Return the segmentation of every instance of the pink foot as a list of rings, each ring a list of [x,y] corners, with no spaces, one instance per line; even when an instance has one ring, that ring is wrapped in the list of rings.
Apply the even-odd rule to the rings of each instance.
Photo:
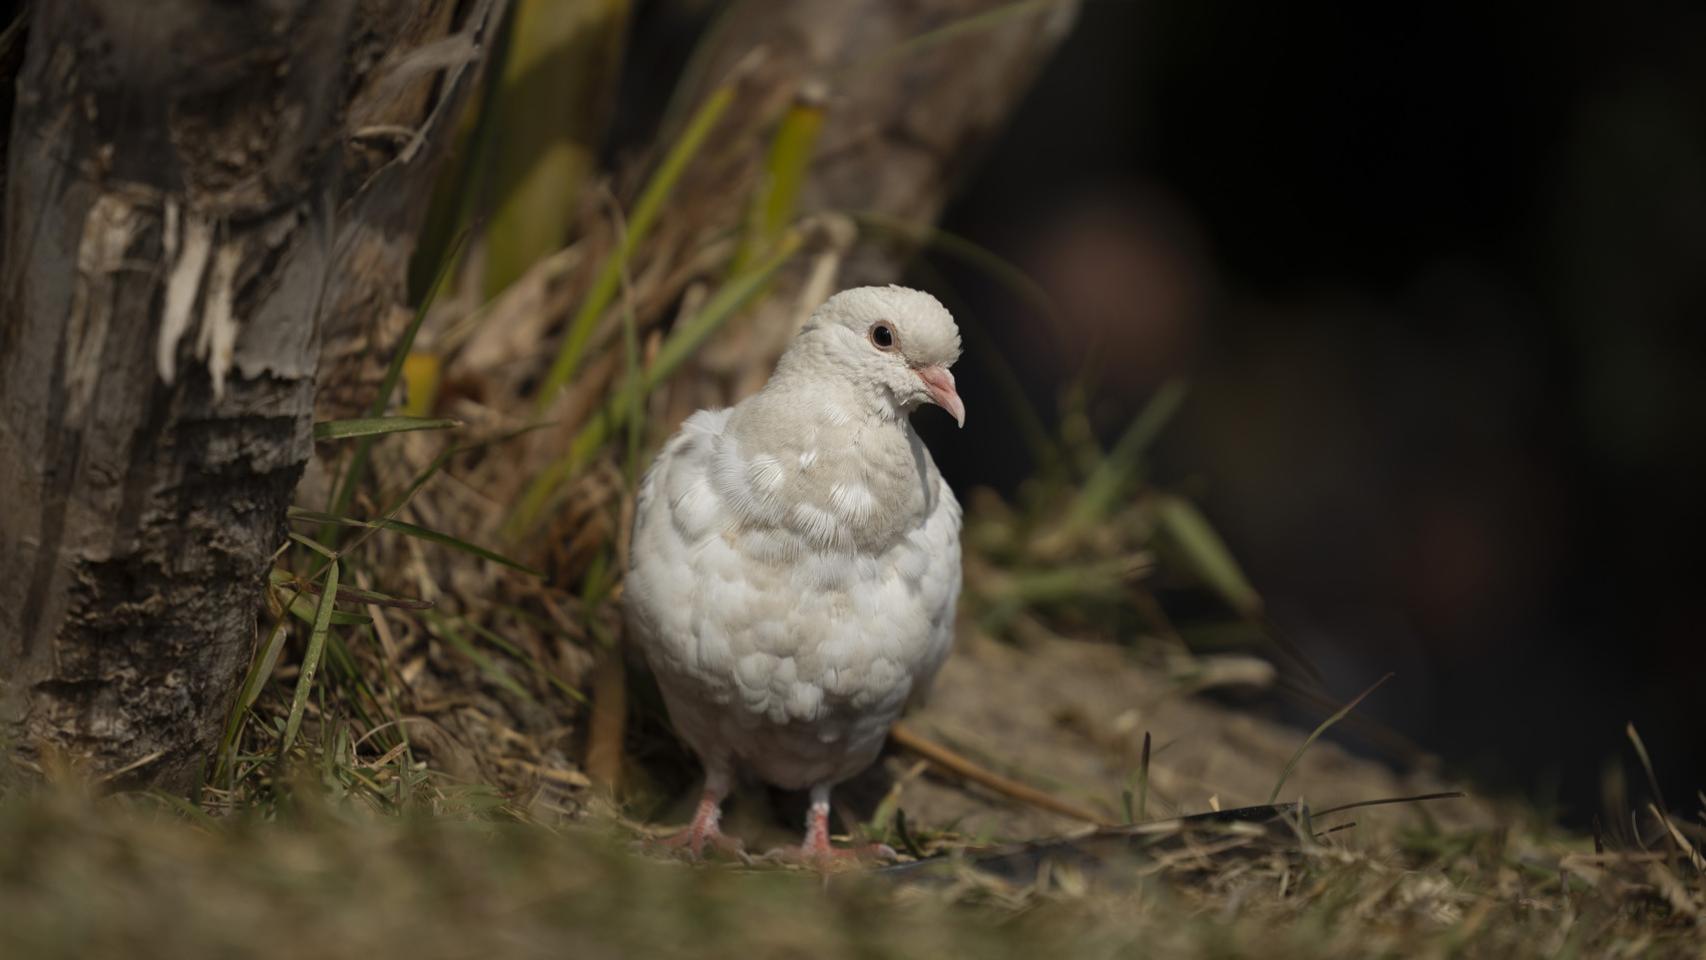
[[[867,865],[894,861],[899,857],[892,848],[883,844],[869,844],[857,847],[841,848],[830,846],[816,848],[802,845],[777,848],[767,853],[762,859],[808,867],[824,872],[831,872],[862,867]]]
[[[690,827],[677,833],[655,838],[650,842],[655,847],[673,852],[694,860],[703,858],[708,850],[732,859],[745,859],[745,852],[742,842],[717,830],[706,832],[696,832]]]
[[[711,792],[706,792],[702,797],[693,819],[687,827],[678,833],[653,839],[651,843],[657,847],[679,853],[695,860],[703,857],[707,848],[735,859],[745,859],[744,847],[737,838],[730,837],[720,832],[720,799]]]
[[[871,863],[898,859],[893,849],[881,843],[848,848],[838,848],[832,845],[829,834],[829,812],[827,801],[821,804],[814,802],[808,815],[807,832],[801,845],[778,848],[766,854],[765,859],[807,866],[826,872],[860,866]]]

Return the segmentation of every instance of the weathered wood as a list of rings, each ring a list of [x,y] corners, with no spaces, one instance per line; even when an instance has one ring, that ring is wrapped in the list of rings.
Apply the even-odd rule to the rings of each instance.
[[[283,514],[309,452],[322,330],[369,326],[402,297],[403,266],[419,218],[415,211],[498,1],[278,0],[241,4],[204,0],[58,0],[34,5],[7,156],[0,308],[0,731],[27,768],[49,750],[66,754],[100,774],[181,789],[191,784],[223,720],[251,649],[259,591],[283,532]],[[461,26],[465,55],[422,65],[406,52]],[[371,133],[375,124],[399,126],[416,134]]]
[[[724,15],[676,102],[678,112],[734,74],[746,73],[740,117],[722,132],[721,144],[752,133],[754,124],[772,123],[785,104],[804,95],[824,103],[825,121],[801,198],[801,211],[871,212],[926,225],[934,222],[951,193],[1007,119],[1076,19],[1078,0],[1019,2],[1012,0],[741,0]],[[846,285],[891,281],[910,250],[874,235],[860,239],[841,274]],[[682,188],[684,192],[709,191],[729,174],[703,164]]]

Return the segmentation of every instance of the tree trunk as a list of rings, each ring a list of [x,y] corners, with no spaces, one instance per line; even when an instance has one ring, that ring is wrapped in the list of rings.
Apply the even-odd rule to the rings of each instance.
[[[223,721],[254,641],[257,597],[283,533],[283,515],[310,449],[321,340],[372,342],[393,326],[427,179],[473,75],[471,66],[501,1],[315,0],[56,0],[34,4],[7,153],[4,218],[0,234],[0,733],[28,769],[46,752],[65,753],[104,777],[180,789],[190,786]]]
[[[680,138],[693,113],[719,88],[732,90],[733,104],[687,166],[669,199],[668,213],[632,259],[632,276],[662,278],[661,282],[634,282],[632,307],[642,331],[676,308],[684,287],[717,271],[693,266],[724,238],[737,237],[751,212],[754,186],[765,178],[767,145],[790,106],[816,110],[821,120],[793,214],[824,214],[801,255],[780,272],[761,299],[700,348],[679,376],[664,421],[669,428],[695,409],[729,404],[758,389],[806,313],[839,287],[893,282],[964,177],[1017,105],[1076,19],[1080,0],[1020,4],[1005,0],[739,0],[722,6],[679,84],[650,150],[617,174],[616,192],[631,211],[648,172]],[[517,313],[496,308],[474,332],[457,362],[459,371],[483,381],[495,396],[536,390],[539,371],[515,355],[514,343],[533,344],[553,319],[571,314],[597,271],[583,268],[569,283],[547,283],[548,266],[524,292],[544,302]],[[595,409],[621,364],[592,362],[618,336],[625,300],[607,309],[573,386],[555,401],[559,432],[541,431],[530,445],[530,460],[497,481],[493,495],[502,499],[562,452],[589,409]],[[617,244],[618,227],[603,202],[586,205],[579,244],[584,262],[599,263]],[[870,215],[870,230],[846,225],[846,214]],[[568,518],[569,535],[582,516]]]
[[[726,9],[678,91],[659,143],[672,143],[688,111],[720,84],[735,83],[738,102],[676,189],[674,210],[694,209],[707,229],[679,237],[686,250],[704,245],[707,234],[741,222],[746,195],[727,186],[754,180],[764,156],[751,148],[791,103],[811,103],[822,110],[823,121],[797,203],[799,214],[861,215],[928,232],[956,187],[1000,129],[1076,19],[1078,0],[1018,4],[1005,0],[742,0]],[[804,318],[800,310],[840,288],[894,282],[913,253],[918,239],[866,223],[814,258],[801,258],[782,273],[765,301],[720,333],[695,358],[696,372],[725,382],[722,396],[683,396],[682,414],[698,406],[731,402],[760,388],[771,364],[751,362],[753,357],[777,358]]]

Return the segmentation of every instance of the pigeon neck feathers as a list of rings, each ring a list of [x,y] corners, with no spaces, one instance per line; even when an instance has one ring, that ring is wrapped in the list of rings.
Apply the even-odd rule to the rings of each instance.
[[[813,383],[781,374],[757,394],[735,407],[712,461],[717,490],[745,527],[769,528],[798,537],[800,548],[816,550],[879,550],[897,540],[935,506],[936,472],[928,453],[903,413],[886,400],[842,382]]]
[[[938,501],[940,481],[933,462],[907,418],[921,403],[932,401],[930,377],[964,416],[947,370],[961,349],[957,327],[943,306],[928,294],[893,286],[845,290],[820,307],[790,344],[765,388],[733,408],[713,457],[712,472],[718,494],[730,508],[738,526],[779,541],[784,555],[806,550],[881,552],[918,527]]]

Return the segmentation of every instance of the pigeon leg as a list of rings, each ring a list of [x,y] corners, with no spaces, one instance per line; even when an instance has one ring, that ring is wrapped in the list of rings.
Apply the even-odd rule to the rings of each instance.
[[[720,831],[721,804],[730,789],[731,779],[726,770],[708,767],[705,787],[691,823],[684,830],[656,841],[660,846],[685,852],[694,859],[700,858],[708,846],[719,852],[738,857],[744,853],[739,839],[726,836]]]
[[[831,785],[821,784],[812,788],[805,835],[802,843],[797,847],[786,847],[773,852],[770,856],[784,861],[804,864],[824,870],[834,869],[844,865],[854,865],[871,860],[896,859],[896,853],[884,844],[873,844],[855,848],[835,848],[831,842],[829,822]]]

